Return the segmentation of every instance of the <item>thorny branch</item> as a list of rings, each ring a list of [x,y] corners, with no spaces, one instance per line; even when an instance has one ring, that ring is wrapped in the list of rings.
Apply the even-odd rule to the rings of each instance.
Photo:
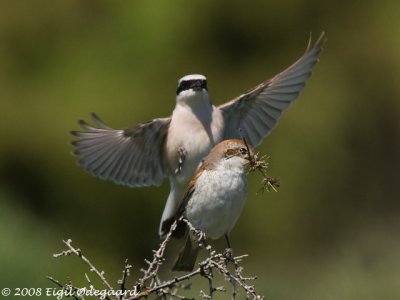
[[[143,277],[138,280],[136,286],[141,290],[145,287],[145,283],[150,279],[151,279],[155,280],[157,276],[158,272],[158,271],[164,260],[164,254],[168,241],[170,240],[173,233],[177,226],[177,222],[175,221],[172,225],[168,233],[163,241],[160,245],[159,249],[155,251],[153,249],[153,260],[150,262],[146,260],[146,262],[150,266],[145,270],[140,270],[144,273]]]
[[[54,278],[50,276],[46,276],[46,278],[62,289],[65,293],[66,294],[70,295],[73,299],[80,300],[85,300],[85,298],[81,295],[79,295],[75,292],[79,289],[77,287],[73,286],[71,281],[69,281],[64,285]]]
[[[67,245],[68,249],[63,251],[59,253],[53,254],[53,257],[57,258],[61,256],[67,256],[71,254],[74,254],[81,258],[88,266],[90,271],[95,273],[100,279],[107,289],[112,290],[114,289],[112,287],[107,280],[104,275],[104,271],[99,271],[89,260],[89,259],[84,256],[79,248],[74,248],[72,245],[72,241],[73,240],[69,239],[66,241],[63,240],[63,244]],[[88,279],[87,275],[86,278]]]
[[[246,283],[256,279],[256,277],[246,277],[242,274],[243,268],[240,264],[247,255],[233,257],[231,249],[227,249],[224,253],[219,253],[207,244],[204,233],[194,228],[186,219],[181,219],[186,222],[199,247],[206,250],[208,255],[204,260],[198,263],[198,268],[191,272],[165,280],[161,280],[159,272],[161,267],[165,261],[165,250],[177,225],[177,221],[174,222],[166,237],[161,243],[158,249],[153,251],[153,256],[151,260],[144,260],[148,264],[147,268],[141,270],[143,274],[135,283],[130,290],[127,286],[127,281],[132,267],[126,259],[122,273],[122,278],[117,281],[116,289],[113,288],[104,275],[104,271],[100,271],[83,255],[81,250],[74,247],[71,240],[63,241],[68,249],[54,255],[56,258],[73,254],[77,256],[86,263],[90,271],[97,275],[97,276],[106,288],[103,296],[97,295],[100,299],[133,300],[154,296],[154,299],[167,299],[167,297],[178,299],[191,299],[180,294],[185,290],[191,289],[191,284],[183,284],[188,280],[197,276],[200,276],[208,280],[209,286],[209,292],[200,291],[200,297],[204,299],[213,299],[215,292],[226,292],[225,286],[214,287],[214,279],[216,274],[222,275],[226,282],[232,284],[232,299],[235,299],[238,292],[237,287],[240,287],[245,293],[247,298],[259,300],[265,298],[257,293],[254,286]],[[90,286],[79,288],[73,287],[71,281],[64,285],[57,280],[49,276],[47,278],[59,287],[73,289],[73,291],[78,291],[84,289],[88,289],[96,290],[96,288],[90,280],[86,273],[86,280]],[[77,293],[71,295],[75,299],[85,299]],[[229,262],[234,264],[234,271],[230,271],[228,267]]]
[[[125,262],[124,268],[122,272],[122,278],[116,282],[120,285],[120,289],[123,293],[126,289],[126,287],[125,286],[127,278],[130,276],[130,270],[132,267],[132,265],[128,264],[128,259],[126,259]],[[121,294],[120,299],[120,300],[124,299],[123,298]]]

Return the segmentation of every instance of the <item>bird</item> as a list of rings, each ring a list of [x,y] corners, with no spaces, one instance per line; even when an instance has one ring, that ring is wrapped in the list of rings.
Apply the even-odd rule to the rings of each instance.
[[[243,209],[245,203],[247,191],[247,174],[250,166],[257,158],[252,148],[248,146],[245,140],[233,139],[229,139],[221,142],[212,148],[210,152],[204,159],[201,165],[189,183],[175,215],[170,221],[179,221],[178,225],[173,233],[175,237],[185,239],[184,247],[180,252],[179,256],[172,269],[174,271],[192,271],[196,260],[199,248],[197,244],[193,242],[186,223],[179,218],[183,217],[193,225],[193,227],[205,234],[205,237],[215,240],[225,236],[229,248],[231,248],[228,236],[239,217]]]
[[[187,186],[203,159],[215,145],[224,140],[242,138],[238,130],[240,127],[246,134],[247,142],[253,147],[257,147],[275,126],[280,116],[293,102],[304,88],[307,80],[311,75],[313,67],[317,63],[325,39],[323,32],[313,46],[310,39],[305,52],[297,61],[272,78],[264,81],[233,99],[219,106],[214,106],[209,95],[206,76],[198,74],[186,75],[179,80],[176,92],[176,104],[171,116],[163,118],[156,118],[144,123],[121,129],[114,129],[101,120],[94,112],[90,114],[96,126],[90,125],[83,120],[79,120],[81,131],[70,131],[77,139],[71,142],[74,148],[73,152],[78,158],[78,163],[91,174],[103,180],[110,180],[117,184],[133,187],[159,186],[167,176],[169,178],[170,190],[161,219],[159,230],[159,235],[162,239],[169,230],[169,220],[175,215]]]

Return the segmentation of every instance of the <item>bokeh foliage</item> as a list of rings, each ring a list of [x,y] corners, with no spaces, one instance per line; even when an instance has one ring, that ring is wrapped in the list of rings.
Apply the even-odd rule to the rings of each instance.
[[[158,223],[168,191],[167,182],[160,188],[131,189],[93,178],[76,165],[71,153],[69,130],[77,130],[77,118],[88,119],[88,112],[95,111],[113,127],[125,127],[156,117],[169,115],[174,107],[175,86],[179,77],[191,73],[202,73],[208,77],[210,92],[216,104],[220,104],[279,72],[300,56],[305,49],[310,32],[316,37],[324,30],[328,38],[321,60],[302,95],[258,150],[271,156],[271,174],[281,178],[282,186],[279,192],[256,196],[260,178],[252,177],[247,206],[231,236],[236,253],[250,253],[247,268],[260,277],[258,285],[270,299],[398,299],[400,267],[399,219],[400,215],[400,88],[400,1],[316,1],[312,0],[264,1],[93,1],[1,1],[0,6],[0,233],[2,238],[0,250],[0,281],[4,287],[50,287],[44,276],[50,274],[66,279],[66,274],[82,276],[81,265],[70,260],[54,261],[50,255],[61,247],[60,239],[70,238],[114,277],[118,276],[126,257],[138,268],[158,242],[157,233]]]

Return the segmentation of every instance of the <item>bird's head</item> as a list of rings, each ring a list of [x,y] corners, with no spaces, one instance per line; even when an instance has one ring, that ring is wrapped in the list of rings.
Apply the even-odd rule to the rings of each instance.
[[[198,74],[194,74],[190,75],[186,75],[179,80],[176,92],[177,96],[177,101],[182,102],[191,102],[196,100],[194,99],[202,100],[206,99],[208,102],[208,95],[207,80],[205,76]]]
[[[254,149],[248,145],[244,140],[234,139],[223,141],[214,147],[204,161],[205,167],[210,169],[217,168],[221,166],[225,168],[246,168],[253,164],[253,162],[257,157],[254,153]]]

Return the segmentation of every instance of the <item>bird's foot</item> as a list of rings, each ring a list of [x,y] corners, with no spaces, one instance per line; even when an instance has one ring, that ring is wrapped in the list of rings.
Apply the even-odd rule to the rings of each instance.
[[[175,170],[175,175],[181,172],[182,168],[186,158],[186,152],[185,148],[181,147],[179,147],[178,150],[178,166]]]
[[[231,248],[226,248],[224,251],[223,255],[227,261],[228,262],[234,262],[233,249]]]

